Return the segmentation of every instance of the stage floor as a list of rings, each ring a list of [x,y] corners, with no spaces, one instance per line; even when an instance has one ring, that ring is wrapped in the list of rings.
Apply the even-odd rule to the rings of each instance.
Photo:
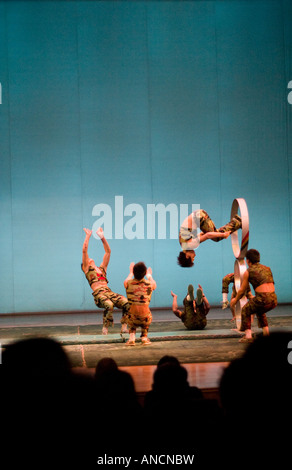
[[[119,367],[124,368],[130,372],[134,378],[136,389],[139,393],[145,392],[151,388],[153,374],[157,363],[163,355],[175,355],[188,370],[190,384],[195,385],[202,389],[217,389],[223,369],[230,361],[242,355],[248,345],[239,342],[240,335],[231,321],[231,313],[229,309],[224,310],[212,307],[208,317],[208,323],[205,329],[200,331],[188,331],[179,319],[175,317],[170,309],[152,310],[153,320],[149,331],[150,345],[144,346],[138,341],[134,347],[126,346],[127,334],[123,340],[120,335],[120,311],[114,314],[115,323],[107,336],[101,335],[102,321],[102,313],[97,311],[80,313],[54,313],[6,315],[0,315],[0,342],[2,348],[14,341],[26,338],[40,336],[52,337],[62,344],[71,362],[72,366],[77,371],[87,373],[93,373],[97,362],[104,357],[112,357],[117,363]],[[268,313],[270,331],[292,331],[292,305],[283,305]],[[256,319],[253,326],[253,334],[260,334],[261,330],[256,327]]]

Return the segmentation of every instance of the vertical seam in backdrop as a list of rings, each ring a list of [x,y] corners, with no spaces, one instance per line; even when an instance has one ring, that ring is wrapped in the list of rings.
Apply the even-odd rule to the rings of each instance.
[[[6,56],[7,78],[7,92],[6,94],[8,102],[8,119],[9,123],[8,126],[9,156],[10,183],[10,192],[11,224],[11,255],[12,277],[12,281],[11,285],[12,289],[12,308],[13,314],[15,311],[15,286],[14,263],[14,244],[13,213],[13,200],[12,177],[12,164],[11,141],[11,119],[10,96],[10,86],[9,88],[10,81],[9,58],[9,48],[8,33],[7,6],[7,2],[4,3],[5,13],[5,26],[6,48]]]
[[[214,24],[215,32],[214,30],[215,36],[215,58],[216,78],[217,112],[218,141],[219,166],[219,181],[220,203],[220,226],[222,226],[222,216],[223,212],[222,207],[222,163],[221,140],[221,129],[220,110],[219,87],[219,82],[218,59],[218,53],[217,30],[217,1],[213,2]],[[219,245],[221,246],[221,255],[222,263],[221,261],[222,277],[224,274],[225,270],[223,269],[224,263],[223,245]],[[231,200],[230,205],[231,206]]]
[[[79,11],[79,1],[75,5],[75,10],[76,32],[76,42],[77,76],[77,82],[78,104],[78,121],[79,133],[78,137],[79,143],[79,153],[80,175],[80,190],[81,194],[80,201],[80,207],[82,222],[82,227],[80,227],[80,232],[85,225],[84,222],[84,209],[83,198],[84,196],[83,191],[84,187],[83,180],[84,182],[83,173],[82,159],[81,140],[81,110],[80,87],[80,62],[79,57],[80,59],[79,38],[79,24],[80,26],[79,19],[80,18]],[[82,298],[81,307],[84,309],[86,298],[85,290],[86,286],[83,281],[82,294]],[[80,233],[80,239],[82,238]]]
[[[150,185],[151,197],[152,203],[154,203],[153,198],[153,172],[152,143],[151,120],[151,109],[150,86],[150,72],[149,49],[149,41],[148,18],[148,7],[146,4],[144,8],[145,14],[145,22],[146,44],[146,57],[147,79],[147,89],[148,111],[148,128],[149,150],[149,154],[150,176]],[[154,254],[155,250],[155,236],[152,242],[152,247],[153,269],[153,274],[155,279],[155,258]],[[147,238],[147,231],[146,233],[146,240]]]
[[[286,83],[286,88],[282,87],[285,89],[284,97],[283,97],[285,105],[285,116],[286,114],[285,124],[286,156],[288,176],[287,180],[288,200],[288,206],[289,210],[288,217],[288,227],[290,235],[290,279],[292,279],[292,260],[291,231],[291,212],[292,214],[291,201],[292,196],[291,192],[292,190],[290,182],[290,177],[292,169],[289,164],[289,131],[290,125],[289,112],[290,112],[287,94],[287,85],[289,80],[291,79],[289,75],[291,71],[290,69],[289,54],[290,56],[289,46],[286,42],[286,25],[284,13],[284,4],[283,0],[281,0],[281,5],[282,27],[283,27],[282,36],[284,56],[284,75]],[[292,110],[292,104],[291,107]]]

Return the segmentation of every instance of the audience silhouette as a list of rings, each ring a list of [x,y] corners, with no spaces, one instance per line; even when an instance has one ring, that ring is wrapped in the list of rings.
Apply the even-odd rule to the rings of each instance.
[[[88,407],[94,396],[93,391],[93,382],[89,377],[72,373],[70,362],[62,347],[57,341],[47,338],[29,338],[8,345],[3,352],[0,370],[0,389],[2,410],[1,415],[1,422],[3,433],[1,443],[1,463],[8,463],[16,468],[27,464],[30,468],[39,467],[45,465],[52,466],[56,463],[70,465],[87,459],[75,450],[88,447],[93,436],[89,431]]]
[[[152,389],[146,392],[143,405],[138,399],[133,379],[130,373],[120,369],[114,359],[105,357],[98,360],[94,375],[78,373],[74,370],[61,344],[51,338],[29,338],[8,345],[3,352],[0,370],[0,387],[2,410],[1,420],[3,433],[0,463],[8,461],[15,466],[29,461],[30,468],[57,463],[66,467],[79,465],[83,468],[95,467],[98,456],[105,454],[138,457],[143,454],[180,453],[196,453],[196,468],[231,461],[241,455],[246,456],[247,462],[270,463],[275,459],[278,464],[288,458],[291,416],[292,378],[292,366],[288,360],[288,344],[291,340],[291,332],[275,332],[266,337],[259,337],[247,347],[242,357],[231,362],[222,374],[219,389],[219,400],[206,399],[199,388],[189,386],[187,370],[175,356],[163,356],[158,362],[153,377]]]
[[[233,361],[225,370],[221,378],[219,390],[221,403],[224,414],[225,438],[230,441],[235,439],[239,446],[232,446],[231,453],[235,457],[241,451],[255,462],[272,465],[272,461],[276,462],[278,468],[282,468],[280,462],[288,461],[291,436],[289,429],[292,417],[291,399],[292,395],[292,367],[288,361],[288,344],[291,339],[291,332],[276,331],[267,336],[259,336],[246,350],[242,357]]]
[[[118,369],[118,366],[116,362],[113,358],[109,357],[104,357],[99,360],[96,366],[95,375],[95,379],[97,379],[97,380],[105,374],[106,374]]]

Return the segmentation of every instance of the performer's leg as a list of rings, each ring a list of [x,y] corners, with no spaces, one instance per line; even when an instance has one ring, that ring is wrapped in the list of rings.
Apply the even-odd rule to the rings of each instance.
[[[134,346],[135,344],[136,328],[137,328],[135,316],[133,313],[130,313],[128,317],[129,338],[129,339],[126,343],[127,346]]]
[[[136,330],[137,326],[135,312],[133,304],[129,310],[127,317],[127,321],[129,332],[129,339],[126,343],[127,346],[134,346],[135,344],[135,340]]]
[[[108,292],[110,292],[111,291],[107,288],[103,288],[105,289],[98,290],[93,292],[94,300],[97,307],[102,308],[104,309],[103,316],[103,325],[102,334],[107,334],[108,332],[108,328],[113,325],[113,310],[114,306],[110,299],[108,297]]]
[[[149,328],[148,326],[141,326],[141,338],[146,337],[147,337]]]
[[[201,288],[198,288],[197,291],[196,300],[195,298],[196,306],[200,306],[202,304],[203,300],[203,292]]]
[[[269,329],[268,324],[267,317],[265,313],[258,313],[257,316],[258,322],[258,326],[263,329],[263,334],[264,336],[268,336],[269,334]]]
[[[204,211],[199,211],[202,212],[200,219],[200,227],[203,233],[212,232],[220,232],[224,233],[229,231],[232,233],[240,228],[241,228],[242,225],[240,216],[236,215],[231,219],[231,221],[218,229],[216,229],[216,227],[214,223],[207,213]],[[220,241],[224,238],[215,238],[211,240],[218,243]]]
[[[113,310],[114,306],[110,299],[103,299],[101,302],[102,306],[105,310],[104,311],[104,326],[109,327],[109,326],[113,326]]]
[[[113,309],[114,307],[111,301],[107,299],[104,303],[105,309],[103,315],[103,325],[102,334],[108,334],[108,328],[113,326],[114,321],[113,320]]]
[[[235,215],[231,220],[231,221],[226,224],[218,229],[217,231],[222,233],[229,232],[229,231],[232,233],[236,231],[242,227],[242,224],[241,217],[237,215]]]
[[[253,340],[252,339],[251,324],[251,316],[254,312],[255,305],[253,299],[251,299],[246,303],[242,309],[241,314],[241,326],[240,331],[244,331],[245,333],[245,337],[240,340],[240,342],[249,341]]]
[[[147,345],[151,344],[151,342],[147,335],[143,335],[145,336],[142,336],[141,341],[143,345]]]
[[[276,295],[273,291],[272,293],[264,293],[257,296],[258,298],[258,304],[259,304],[258,308],[256,312],[258,323],[259,328],[262,328],[263,332],[264,337],[265,336],[269,335],[269,331],[268,322],[266,314],[269,311],[273,309],[277,306],[277,299]]]
[[[194,315],[195,309],[196,307],[195,300],[188,300],[188,295],[184,298],[183,303],[184,307],[184,311],[183,315],[185,314],[190,315]]]
[[[207,212],[201,209],[199,214],[200,216],[200,228],[203,233],[212,232],[216,232],[217,230],[215,225],[213,221],[209,216]]]
[[[107,334],[107,329],[114,324],[113,311],[114,309],[112,305],[112,308],[106,308],[103,313],[103,326],[104,326],[103,330],[103,334]]]
[[[152,315],[150,311],[149,314],[141,324],[141,340],[143,345],[147,345],[151,343],[151,342],[148,337],[148,333],[149,327],[152,321]]]
[[[227,308],[229,305],[228,297],[229,289],[229,285],[234,279],[234,273],[230,273],[226,275],[225,275],[222,280],[222,308],[223,310]]]
[[[127,346],[134,346],[135,344],[136,328],[133,327],[129,329],[129,339],[126,343]]]
[[[126,324],[127,324],[127,315],[129,311],[130,307],[130,305],[128,301],[125,297],[121,296],[119,296],[120,298],[117,305],[115,305],[122,309],[122,316],[120,321],[122,325],[122,326]]]
[[[230,307],[230,309],[232,313],[232,317],[231,321],[235,321],[236,317],[235,316],[235,307]],[[233,286],[231,298],[231,301],[236,295],[236,291],[234,286]]]
[[[121,323],[121,335],[128,332],[127,324],[128,318],[128,314],[130,307],[130,305],[128,301],[125,297],[121,296],[119,296],[120,298],[118,302],[119,308],[122,308],[122,316],[120,321]]]
[[[187,298],[186,296],[187,301],[194,301],[194,288],[192,284],[189,284],[188,287],[188,291]]]
[[[127,315],[130,308],[130,305],[126,297],[123,296],[119,294],[112,292],[111,293],[109,297],[112,302],[116,308],[118,308],[122,309],[122,316],[120,321],[122,325],[121,333],[125,332],[126,328],[127,327],[123,326],[127,324]]]
[[[237,215],[234,217],[232,219],[229,223],[217,229],[213,221],[209,216],[206,211],[202,210],[200,212],[200,228],[203,233],[212,232],[220,232],[224,233],[228,231],[232,233],[237,230],[241,227],[241,218]],[[218,243],[220,241],[224,238],[215,238],[211,240]]]

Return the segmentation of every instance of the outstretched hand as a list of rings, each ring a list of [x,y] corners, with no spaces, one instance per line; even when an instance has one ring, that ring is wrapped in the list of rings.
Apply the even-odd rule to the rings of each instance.
[[[102,239],[104,237],[104,233],[102,228],[100,227],[99,227],[96,232],[97,235]]]
[[[231,231],[228,231],[223,234],[223,238],[227,239],[230,235],[231,233]]]
[[[86,235],[86,236],[90,237],[92,234],[92,230],[86,228],[82,229],[85,231]]]
[[[133,274],[133,268],[135,264],[134,262],[131,262],[129,268],[130,273]]]
[[[172,298],[173,297],[177,297],[177,295],[172,292],[174,291],[171,291]]]
[[[152,276],[152,268],[150,267],[147,268],[146,277],[149,278],[147,277]]]

